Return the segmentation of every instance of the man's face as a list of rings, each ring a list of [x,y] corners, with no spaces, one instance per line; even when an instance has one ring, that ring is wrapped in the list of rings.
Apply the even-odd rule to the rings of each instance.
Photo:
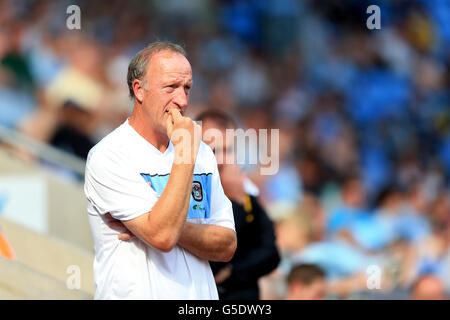
[[[310,284],[306,285],[299,282],[291,284],[291,289],[290,287],[291,293],[291,299],[300,300],[321,300],[325,299],[326,293],[326,283],[325,279],[321,278],[317,278]]]
[[[210,120],[202,121],[202,127],[203,141],[209,145],[212,149],[216,156],[218,164],[219,170],[227,161],[230,162],[235,163],[234,140],[234,135],[226,136],[226,129],[221,127],[214,121]]]
[[[192,70],[189,62],[182,54],[166,50],[155,53],[152,57],[148,65],[148,69],[142,84],[141,85],[146,89],[141,91],[142,95],[142,104],[144,112],[148,117],[152,123],[154,129],[159,132],[166,133],[166,122],[169,115],[168,111],[173,108],[177,108],[183,116],[188,103],[189,92],[192,85]]]

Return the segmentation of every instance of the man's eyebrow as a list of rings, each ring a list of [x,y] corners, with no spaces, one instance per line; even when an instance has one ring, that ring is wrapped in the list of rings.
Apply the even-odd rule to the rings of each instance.
[[[178,84],[179,83],[183,82],[183,79],[180,79],[176,77],[171,76],[165,77],[167,78],[162,79],[163,84],[176,83]],[[192,86],[193,84],[193,79],[191,79],[187,81],[186,84]]]

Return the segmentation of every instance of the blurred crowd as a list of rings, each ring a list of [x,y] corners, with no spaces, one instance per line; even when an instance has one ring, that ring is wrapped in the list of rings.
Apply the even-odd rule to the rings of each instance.
[[[0,0],[0,124],[83,158],[94,144],[126,119],[132,106],[126,82],[127,66],[132,57],[150,41],[170,40],[184,45],[193,68],[194,83],[188,112],[192,117],[210,107],[231,113],[243,128],[279,129],[279,149],[280,169],[276,175],[264,176],[252,167],[246,167],[249,176],[260,191],[260,198],[274,223],[282,261],[274,272],[260,281],[263,299],[281,299],[288,296],[289,285],[298,264],[317,266],[326,277],[325,295],[329,298],[411,298],[413,287],[434,292],[433,298],[450,294],[450,2],[445,0],[379,1],[297,0],[91,1]],[[66,8],[75,3],[81,8],[81,30],[68,30]],[[366,7],[378,4],[381,10],[381,30],[368,30]],[[377,288],[378,270],[381,281]],[[320,271],[306,270],[319,275]]]

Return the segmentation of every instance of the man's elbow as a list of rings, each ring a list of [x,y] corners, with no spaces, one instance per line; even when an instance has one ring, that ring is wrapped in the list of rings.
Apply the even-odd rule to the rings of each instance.
[[[152,239],[148,239],[151,241],[147,241],[151,246],[165,253],[169,252],[175,247],[177,243],[175,238],[173,237],[165,236],[167,237],[156,237]]]
[[[174,247],[175,245],[168,243],[161,243],[154,247],[157,249],[165,253],[167,253],[171,251]]]
[[[237,246],[237,240],[236,235],[233,231],[233,236],[230,236],[230,239],[227,244],[224,250],[223,251],[221,256],[219,260],[221,261],[219,262],[229,262],[233,257],[235,253]]]

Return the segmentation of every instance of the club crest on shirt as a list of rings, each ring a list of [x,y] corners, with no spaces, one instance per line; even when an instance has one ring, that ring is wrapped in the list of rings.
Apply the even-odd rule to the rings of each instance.
[[[194,199],[194,200],[198,201],[202,201],[203,199],[203,195],[202,186],[200,182],[198,181],[193,181],[192,188],[192,195]]]

